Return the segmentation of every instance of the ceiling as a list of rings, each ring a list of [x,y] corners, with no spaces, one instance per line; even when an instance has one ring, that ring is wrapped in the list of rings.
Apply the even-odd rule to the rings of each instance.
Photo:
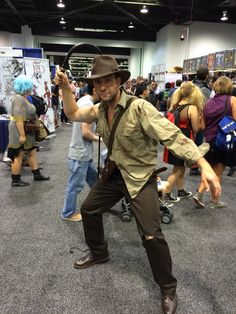
[[[66,4],[65,8],[58,8],[57,5],[58,0],[1,0],[2,4],[0,10],[0,31],[7,31],[13,33],[21,33],[21,26],[24,25],[31,27],[33,35],[72,37],[79,38],[92,38],[101,39],[151,41],[155,41],[156,37],[156,32],[171,22],[180,25],[189,25],[190,21],[206,21],[219,23],[222,15],[222,11],[227,10],[229,19],[226,23],[231,23],[236,24],[236,0],[128,0],[62,0]],[[146,5],[150,11],[146,14],[142,14],[139,12],[142,5]],[[92,31],[75,31],[74,27],[86,29],[92,29]],[[66,21],[65,25],[58,24],[61,17]],[[129,30],[128,26],[131,21],[136,28]],[[100,29],[104,32],[95,32],[94,29]]]

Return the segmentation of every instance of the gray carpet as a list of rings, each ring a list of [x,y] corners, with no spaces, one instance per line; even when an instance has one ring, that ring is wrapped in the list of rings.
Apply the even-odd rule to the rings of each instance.
[[[0,183],[1,187],[0,208],[1,212],[0,227],[1,236],[0,251],[0,314],[60,313],[107,314],[160,314],[160,294],[152,276],[144,249],[140,242],[134,220],[129,223],[122,222],[119,217],[121,205],[117,204],[110,213],[104,215],[105,232],[109,245],[111,259],[109,263],[98,265],[86,270],[75,270],[72,266],[76,259],[84,254],[76,250],[73,255],[69,253],[70,247],[77,246],[86,250],[81,222],[66,222],[61,220],[59,213],[63,202],[67,176],[67,154],[71,130],[71,126],[65,124],[56,131],[57,136],[42,143],[42,148],[38,155],[43,172],[51,177],[50,182],[33,182],[32,174],[28,167],[23,167],[22,178],[31,182],[30,186],[22,188],[10,188],[10,168],[5,164],[0,162]],[[224,175],[222,199],[228,203],[228,208],[213,210],[208,208],[194,211],[191,199],[182,200],[173,207],[174,217],[170,225],[162,225],[171,250],[173,261],[173,270],[178,280],[178,314],[236,314],[236,265],[235,260],[236,254],[235,245],[236,241],[235,178]],[[186,186],[188,190],[195,191],[198,183],[199,177],[190,177],[186,174]],[[79,201],[85,198],[88,188],[79,196]],[[171,168],[161,175],[166,178]]]

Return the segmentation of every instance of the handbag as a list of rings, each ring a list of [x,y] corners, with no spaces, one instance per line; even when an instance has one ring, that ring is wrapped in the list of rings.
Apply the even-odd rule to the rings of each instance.
[[[50,135],[50,132],[43,122],[41,120],[37,120],[39,121],[39,127],[37,131],[35,133],[35,137],[37,142],[40,142],[46,139],[47,136]]]
[[[106,159],[104,168],[102,169],[101,176],[102,183],[105,184],[109,181],[116,171],[118,171],[118,168],[115,162],[116,161],[110,160],[110,156],[112,151],[112,147],[114,139],[115,132],[119,123],[120,120],[124,113],[128,108],[133,100],[137,98],[138,97],[131,97],[128,101],[125,108],[124,109],[122,108],[118,114],[116,118],[112,127],[111,133],[109,139],[108,146],[108,150],[107,157]],[[100,156],[100,152],[99,150],[99,154]]]
[[[27,120],[25,121],[24,122],[24,129],[26,134],[33,134],[39,131],[40,126],[37,122],[36,120]]]

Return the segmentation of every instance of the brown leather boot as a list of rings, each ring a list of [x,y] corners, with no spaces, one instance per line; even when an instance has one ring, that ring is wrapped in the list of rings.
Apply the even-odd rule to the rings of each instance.
[[[167,296],[167,295],[162,297],[162,309],[164,314],[172,314],[176,313],[177,305],[177,298],[176,294],[172,296]]]

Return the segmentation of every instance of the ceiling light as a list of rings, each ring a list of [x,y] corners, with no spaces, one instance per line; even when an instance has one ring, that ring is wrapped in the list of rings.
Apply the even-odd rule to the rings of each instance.
[[[227,11],[223,11],[221,19],[221,21],[227,21],[228,20]]]
[[[59,0],[57,4],[57,7],[62,8],[66,7],[65,6],[64,2],[61,0]]]
[[[131,21],[130,24],[129,23],[128,28],[133,29],[134,27],[133,23]]]
[[[147,9],[146,5],[142,5],[144,6],[140,9],[140,13],[146,14],[147,12],[148,14],[148,7]]]
[[[62,24],[66,24],[66,22],[62,16],[61,19],[59,23]]]
[[[107,29],[101,29],[87,28],[83,28],[75,27],[74,29],[75,31],[79,31],[94,32],[114,32],[112,33],[117,32],[117,30]]]

